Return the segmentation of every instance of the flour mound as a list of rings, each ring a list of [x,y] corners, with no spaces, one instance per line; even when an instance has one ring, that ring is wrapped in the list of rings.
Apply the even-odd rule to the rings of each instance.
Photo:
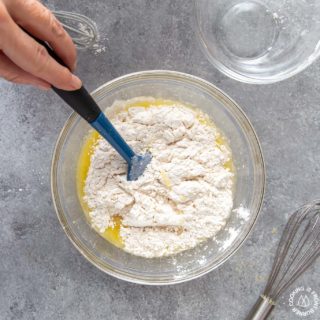
[[[171,255],[193,247],[216,234],[225,224],[231,212],[233,204],[232,188],[234,175],[226,165],[231,159],[231,153],[226,144],[218,144],[220,133],[201,111],[189,108],[179,103],[167,105],[152,105],[154,99],[142,97],[124,101],[117,101],[112,107],[107,109],[107,113],[116,128],[137,153],[151,152],[152,158],[143,175],[136,181],[126,181],[127,166],[125,162],[104,139],[99,139],[91,158],[91,162],[85,185],[85,199],[90,209],[90,216],[93,227],[101,233],[113,224],[113,216],[118,215],[122,217],[120,233],[124,246],[124,250],[135,255],[151,258]],[[138,106],[140,101],[149,101],[151,106],[147,108]],[[125,108],[134,103],[135,107]]]

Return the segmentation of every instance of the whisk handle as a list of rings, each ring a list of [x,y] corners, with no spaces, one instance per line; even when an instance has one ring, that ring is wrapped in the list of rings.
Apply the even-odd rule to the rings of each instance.
[[[261,295],[255,304],[252,308],[249,314],[246,318],[246,320],[263,320],[267,319],[273,309],[275,305],[269,298],[262,296]]]

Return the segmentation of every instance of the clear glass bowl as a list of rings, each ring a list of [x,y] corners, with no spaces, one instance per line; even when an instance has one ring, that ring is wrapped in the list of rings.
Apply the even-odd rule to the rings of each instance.
[[[320,55],[320,0],[314,0],[301,1],[298,0],[195,0],[196,28],[201,45],[205,53],[213,65],[226,75],[230,77],[243,82],[261,84],[277,82],[293,76],[307,67]]]
[[[249,211],[249,217],[246,221],[236,214],[232,214],[225,229],[218,233],[217,240],[209,240],[195,249],[189,250],[171,257],[148,259],[131,255],[109,243],[95,232],[90,226],[83,212],[77,195],[76,182],[76,169],[83,142],[90,129],[89,125],[77,115],[73,113],[67,121],[59,136],[53,156],[51,179],[53,200],[58,217],[64,230],[71,241],[84,257],[101,270],[118,278],[137,283],[146,284],[171,284],[186,281],[200,276],[219,266],[229,258],[241,245],[247,237],[257,218],[263,199],[265,180],[264,164],[260,147],[257,137],[249,121],[238,105],[220,90],[210,83],[194,76],[172,71],[145,71],[124,76],[107,83],[94,91],[92,95],[102,109],[108,108],[116,99],[128,99],[139,96],[148,96],[179,101],[196,106],[211,116],[230,142],[237,176],[234,197],[234,207],[245,206]],[[237,231],[230,239],[230,228]]]

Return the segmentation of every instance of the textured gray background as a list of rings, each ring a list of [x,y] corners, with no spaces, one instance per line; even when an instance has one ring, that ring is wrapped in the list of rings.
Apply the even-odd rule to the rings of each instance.
[[[52,151],[58,134],[71,111],[51,92],[46,93],[36,89],[0,82],[1,101],[0,114],[0,212],[1,216],[0,233],[0,319],[195,319],[237,320],[243,319],[263,287],[268,275],[280,232],[290,212],[306,202],[319,197],[320,152],[319,148],[320,134],[320,61],[292,79],[274,85],[258,86],[242,84],[225,77],[210,65],[198,47],[193,31],[192,2],[183,0],[161,0],[157,1],[141,0],[95,0],[91,1],[77,0],[62,1],[48,0],[47,4],[53,9],[73,10],[87,15],[97,22],[100,33],[105,37],[102,42],[107,51],[97,55],[89,51],[79,53],[79,66],[77,72],[90,90],[117,76],[136,71],[151,69],[170,69],[194,74],[210,81],[225,91],[241,105],[251,120],[260,138],[265,157],[268,177],[264,206],[259,220],[248,241],[231,259],[217,270],[201,278],[188,283],[165,287],[152,287],[130,284],[105,275],[87,262],[69,242],[57,220],[51,200],[49,174]],[[319,262],[284,295],[270,319],[301,319],[293,314],[288,305],[289,292],[299,285],[310,286],[320,295]],[[320,309],[315,315],[304,319],[320,319]]]

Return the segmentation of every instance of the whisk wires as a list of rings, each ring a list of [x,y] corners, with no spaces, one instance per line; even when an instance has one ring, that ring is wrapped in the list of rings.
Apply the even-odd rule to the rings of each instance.
[[[295,281],[318,257],[320,253],[320,202],[319,200],[304,206],[297,210],[290,218],[285,228],[279,244],[271,273],[264,292],[264,295],[270,298],[274,301],[278,299],[279,295]]]
[[[94,22],[84,15],[72,12],[60,11],[53,11],[53,13],[67,31],[68,31],[77,47],[81,49],[82,48],[87,48],[91,47],[99,40],[99,36],[97,28]]]

